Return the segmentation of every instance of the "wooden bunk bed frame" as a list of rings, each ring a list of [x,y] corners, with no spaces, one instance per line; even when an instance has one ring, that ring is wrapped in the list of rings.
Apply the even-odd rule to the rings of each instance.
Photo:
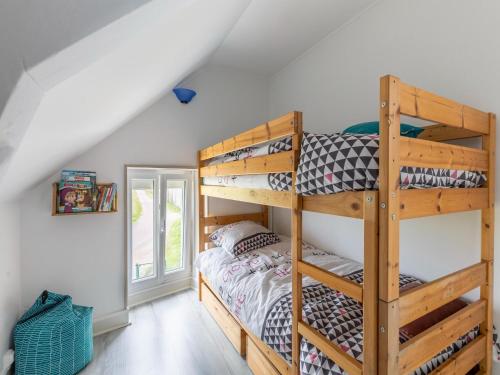
[[[256,374],[299,374],[299,345],[301,337],[305,338],[350,374],[409,374],[474,327],[480,325],[480,335],[435,370],[434,374],[464,374],[479,363],[481,373],[491,374],[492,364],[492,331],[494,235],[495,147],[495,114],[480,111],[403,83],[395,76],[383,76],[380,81],[379,191],[346,192],[330,195],[302,197],[296,194],[294,185],[299,158],[302,132],[302,113],[293,112],[199,151],[199,241],[201,252],[210,244],[208,236],[218,226],[246,219],[268,225],[268,206],[291,209],[293,322],[292,359],[291,366],[244,326],[228,309],[203,276],[199,274],[199,298],[205,302],[208,309]],[[481,259],[479,263],[402,293],[399,289],[400,220],[481,209]],[[310,211],[361,219],[364,224],[364,284],[360,285],[308,263],[302,260],[302,211]],[[302,276],[308,276],[363,303],[364,361],[360,363],[302,320]],[[486,186],[479,188],[442,188],[400,190],[400,166],[426,167],[482,171],[488,176]],[[203,185],[202,177],[274,173],[291,172],[293,184],[291,192]],[[481,298],[401,345],[399,339],[399,328],[479,287]],[[214,157],[246,147],[257,145],[288,136],[292,136],[293,144],[291,151],[209,166],[205,163]],[[263,207],[261,213],[209,217],[205,213],[205,197],[215,197],[259,204]],[[437,123],[425,127],[418,139],[400,136],[400,118],[401,114]],[[454,145],[441,142],[481,136],[481,149]]]

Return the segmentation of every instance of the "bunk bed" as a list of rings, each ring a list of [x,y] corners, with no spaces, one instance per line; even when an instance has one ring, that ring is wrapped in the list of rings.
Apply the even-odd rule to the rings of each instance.
[[[495,157],[495,116],[403,83],[395,76],[385,76],[380,79],[380,121],[378,190],[347,191],[326,195],[302,195],[297,193],[296,184],[303,134],[301,112],[293,112],[199,151],[199,235],[200,253],[211,247],[210,234],[220,226],[244,220],[251,220],[268,226],[268,206],[291,209],[292,333],[291,363],[285,360],[241,321],[203,273],[199,272],[199,296],[241,355],[246,357],[252,371],[257,374],[300,374],[301,345],[302,337],[349,374],[409,374],[477,327],[477,331],[463,347],[442,359],[432,374],[463,374],[479,365],[482,373],[491,373],[492,359],[493,254]],[[399,229],[401,220],[481,209],[481,260],[476,264],[441,278],[408,289],[402,288],[399,266]],[[309,211],[360,219],[364,225],[364,244],[363,281],[348,279],[303,259],[302,211]],[[303,277],[312,279],[359,302],[362,308],[363,361],[358,360],[303,320]],[[425,189],[401,189],[400,171],[405,166],[481,172],[487,177],[482,187],[437,187]],[[480,299],[467,305],[400,344],[400,328],[448,304],[478,287],[480,291]],[[212,177],[221,178],[234,175],[278,174],[289,174],[291,186],[288,190],[204,184]],[[206,216],[205,197],[214,197],[258,204],[263,207],[260,213],[220,216]],[[276,153],[266,153],[246,159],[230,158],[216,164],[210,162],[229,153],[288,137],[291,141],[289,147]],[[426,126],[417,139],[400,136],[400,115],[431,121],[436,124]],[[482,148],[464,147],[443,142],[480,136]]]

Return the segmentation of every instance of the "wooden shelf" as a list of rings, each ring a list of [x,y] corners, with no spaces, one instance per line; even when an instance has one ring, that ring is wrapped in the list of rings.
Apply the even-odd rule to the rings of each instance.
[[[112,206],[110,211],[88,211],[76,212],[68,213],[58,212],[59,200],[58,188],[59,184],[56,182],[52,184],[52,216],[72,216],[77,215],[100,214],[109,214],[118,212],[117,199],[118,194],[114,195]],[[97,186],[108,186],[113,185],[110,183],[98,183]]]

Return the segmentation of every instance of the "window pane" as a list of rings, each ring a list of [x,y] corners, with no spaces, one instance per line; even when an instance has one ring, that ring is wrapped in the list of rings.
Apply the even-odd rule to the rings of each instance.
[[[168,272],[181,269],[183,268],[184,229],[185,183],[183,180],[167,180],[166,203],[166,214],[165,237],[165,272]]]
[[[131,219],[132,223],[132,280],[134,281],[155,276],[156,272],[154,262],[154,179],[134,179],[131,181],[132,187],[131,191],[132,197],[132,215]]]

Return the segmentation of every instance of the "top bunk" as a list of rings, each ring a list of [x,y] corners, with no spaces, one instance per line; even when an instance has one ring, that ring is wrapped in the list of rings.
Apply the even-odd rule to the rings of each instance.
[[[392,195],[397,194],[399,203],[399,219],[405,219],[486,208],[494,188],[495,115],[467,106],[401,82],[396,76],[385,76],[380,79],[380,135],[378,139],[378,184],[372,189],[331,193],[322,189],[318,195],[301,193],[296,184],[303,134],[301,112],[292,112],[199,151],[199,161],[200,195],[292,209],[294,200],[299,200],[303,210],[363,219],[365,215],[365,203],[371,201],[378,190],[382,196],[390,190]],[[479,188],[472,184],[461,184],[415,189],[402,188],[390,189],[391,185],[402,185],[401,173],[405,167],[466,172],[474,176],[485,176]],[[401,115],[428,121],[433,124],[425,126],[417,138],[411,138],[400,135]],[[480,147],[465,147],[444,142],[479,137],[482,141]],[[267,182],[273,179],[281,181],[273,186],[263,186],[259,180],[262,176]],[[242,186],[233,182],[238,179],[247,181]],[[283,188],[285,178],[289,187]],[[273,142],[281,141],[278,148]]]

